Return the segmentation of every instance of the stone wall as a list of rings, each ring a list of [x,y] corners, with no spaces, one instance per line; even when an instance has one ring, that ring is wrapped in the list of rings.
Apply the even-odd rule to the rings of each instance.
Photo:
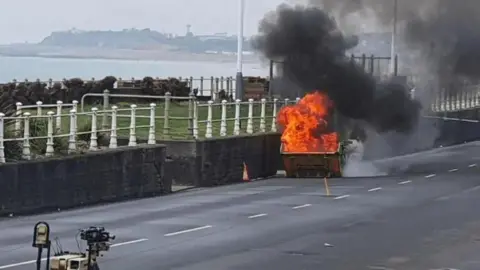
[[[121,148],[65,157],[6,164],[0,165],[0,215],[17,214],[62,209],[84,205],[135,198],[142,198],[171,192],[171,183],[170,178],[164,176],[166,148],[164,145],[144,145],[139,147],[129,148]]]

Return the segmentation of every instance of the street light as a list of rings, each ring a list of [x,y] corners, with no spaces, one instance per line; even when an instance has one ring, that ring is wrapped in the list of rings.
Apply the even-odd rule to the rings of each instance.
[[[238,0],[238,22],[237,45],[237,63],[236,84],[236,88],[235,93],[236,99],[243,99],[244,95],[243,74],[242,75],[243,54],[244,20],[244,16],[245,0]]]
[[[396,42],[397,22],[397,11],[398,5],[397,0],[394,0],[393,15],[393,21],[391,43],[391,47],[390,66],[390,73],[392,76],[395,75],[395,66],[396,46]]]

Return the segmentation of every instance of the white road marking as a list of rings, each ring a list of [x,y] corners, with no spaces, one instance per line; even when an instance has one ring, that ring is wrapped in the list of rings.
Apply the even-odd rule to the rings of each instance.
[[[293,209],[298,209],[308,207],[312,205],[310,204],[303,204],[305,205],[301,205],[293,207],[291,208]]]
[[[373,188],[368,190],[368,192],[372,192],[381,190],[383,188],[380,187],[376,187],[378,188]]]
[[[165,237],[174,236],[186,233],[193,232],[210,228],[213,226],[209,225],[205,225],[207,226],[203,226],[190,229],[186,230],[179,231],[171,233],[166,234],[164,235]]]
[[[425,178],[431,178],[436,176],[436,174],[432,174],[425,176]]]
[[[337,197],[333,198],[336,200],[347,198],[351,195],[342,195]]]
[[[401,185],[408,184],[412,182],[411,180],[407,180],[407,181],[400,182],[397,184]]]
[[[6,269],[15,267],[29,264],[33,264],[36,263],[36,260],[29,260],[31,261],[26,261],[18,263],[11,264],[7,265],[0,266],[0,269]],[[43,258],[42,261],[46,261],[46,258]]]
[[[140,239],[124,242],[112,244],[111,247],[117,247],[126,245],[133,244],[141,242],[147,241],[149,240],[145,238],[141,238],[143,239]]]
[[[263,214],[258,214],[247,217],[250,219],[261,217],[266,216],[268,215],[265,213],[261,213]]]
[[[479,190],[480,188],[480,186],[475,186],[475,187],[462,191],[462,193],[467,193]]]
[[[36,260],[29,260],[31,261],[27,261],[16,263],[0,266],[0,270],[3,269],[7,269],[16,267],[24,265],[32,264],[36,263]],[[125,245],[133,244],[141,242],[147,241],[149,240],[145,238],[141,238],[143,239],[140,239],[124,242],[113,244],[112,243],[111,247],[117,247]],[[47,258],[42,258],[41,261],[43,262],[47,260]]]
[[[471,164],[467,167],[472,168],[477,166],[477,164]]]
[[[452,169],[448,171],[450,172],[455,172],[459,170],[455,168],[456,169]]]

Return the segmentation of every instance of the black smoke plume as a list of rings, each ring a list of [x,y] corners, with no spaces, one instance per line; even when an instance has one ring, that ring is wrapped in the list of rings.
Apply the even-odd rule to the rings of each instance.
[[[434,75],[439,82],[444,84],[448,81],[459,79],[466,79],[476,84],[480,78],[480,26],[480,0],[464,0],[460,1],[444,0],[398,0],[398,7],[397,12],[399,31],[398,35],[399,41],[405,44],[410,52],[415,52],[416,59],[421,59],[415,65],[426,65],[430,74]],[[346,17],[352,14],[371,14],[377,26],[388,26],[382,30],[390,31],[393,15],[393,0],[380,1],[376,0],[309,0],[309,4],[320,7],[336,14],[340,17]],[[349,24],[362,24],[364,19],[350,21]],[[380,28],[370,29],[374,31]]]
[[[419,116],[420,104],[410,99],[409,94],[403,85],[390,81],[379,83],[362,68],[352,63],[346,55],[346,50],[356,45],[354,37],[346,37],[338,28],[335,20],[320,8],[310,7],[280,5],[275,12],[269,14],[260,22],[259,33],[253,40],[253,46],[267,58],[282,61],[283,77],[292,82],[301,89],[302,94],[317,90],[325,91],[334,103],[337,111],[347,118],[366,121],[379,132],[395,131],[400,132],[407,132],[412,130],[416,125]]]

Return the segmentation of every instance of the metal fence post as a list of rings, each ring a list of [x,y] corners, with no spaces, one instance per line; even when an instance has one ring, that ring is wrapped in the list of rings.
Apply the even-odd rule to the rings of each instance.
[[[249,99],[248,102],[248,113],[247,128],[247,132],[248,134],[252,134],[253,132],[253,104],[254,100],[253,99]]]
[[[204,76],[200,77],[200,87],[199,92],[200,96],[203,96],[204,90],[204,77],[202,77]]]
[[[194,105],[193,105],[195,98],[196,97],[192,94],[194,93],[192,91],[189,96],[188,105],[188,129],[189,135],[193,136],[193,109]]]
[[[68,153],[73,153],[76,149],[76,110],[72,109],[71,111],[70,109],[70,132],[68,149]]]
[[[276,120],[277,114],[277,104],[278,100],[276,97],[273,101],[273,108],[272,117],[271,130],[272,132],[276,132],[277,130]]]
[[[137,105],[133,104],[129,107],[131,107],[130,126],[130,133],[128,146],[135,146],[137,145],[136,138],[136,109]]]
[[[72,103],[72,109],[76,111],[77,113],[78,109],[78,101],[77,100],[73,100]]]
[[[215,78],[215,84],[214,97],[215,95],[214,101],[217,101],[219,98],[219,78],[217,78],[219,77]]]
[[[54,134],[53,130],[54,114],[56,114],[52,111],[48,111],[47,113],[48,117],[47,132],[46,154],[44,154],[48,157],[50,157],[54,155]]]
[[[117,113],[118,107],[116,106],[112,106],[111,125],[111,133],[110,137],[109,148],[113,148],[111,149],[117,148]]]
[[[0,113],[0,163],[4,163],[6,162],[4,149],[5,151],[4,142],[4,119],[5,115],[4,113]]]
[[[287,106],[289,105],[289,100],[290,99],[286,98],[284,100],[284,105]]]
[[[104,90],[103,93],[103,107],[102,124],[102,128],[105,129],[107,128],[107,124],[108,112],[110,106],[109,103],[109,94],[110,94],[109,90]]]
[[[221,105],[221,117],[220,132],[220,136],[226,136],[227,134],[227,102],[226,100],[222,100]]]
[[[232,93],[231,86],[230,88],[231,84],[230,77],[227,77],[226,80],[226,93],[228,97],[233,96]]]
[[[90,110],[92,111],[91,122],[92,120],[91,127],[91,132],[90,145],[89,150],[96,151],[94,150],[98,150],[98,145],[97,126],[97,114],[98,108],[94,107]]]
[[[165,94],[165,98],[164,117],[164,123],[163,132],[165,137],[168,137],[169,135],[169,114],[170,110],[171,94],[172,93],[168,92]]]
[[[194,139],[198,139],[198,105],[197,101],[194,101],[193,116],[193,137]]]
[[[260,125],[260,132],[266,132],[266,118],[265,120],[266,114],[266,100],[267,99],[263,98],[261,100],[261,108]]]
[[[56,104],[57,104],[56,111],[56,129],[59,133],[61,130],[61,118],[63,103],[62,101],[57,101]]]
[[[155,126],[156,109],[156,105],[155,103],[151,103],[150,106],[150,116],[149,131],[148,140],[147,144],[156,144],[155,129],[156,129]]]
[[[18,102],[16,104],[16,114],[15,127],[15,131],[20,131],[21,129],[22,122],[21,118],[23,114],[22,111],[22,103]]]
[[[214,92],[215,92],[214,88],[215,88],[214,82],[214,78],[215,77],[211,76],[210,81],[210,92],[211,100],[214,100],[215,96],[214,98]]]
[[[42,114],[42,108],[43,102],[39,101],[36,102],[37,110],[37,116],[41,116]]]
[[[22,150],[23,157],[24,159],[29,160],[31,159],[30,144],[30,119],[31,114],[29,112],[25,112],[27,113],[24,113],[24,126],[23,145],[23,152]]]
[[[236,99],[235,102],[235,110],[234,127],[234,132],[233,130],[234,135],[238,136],[240,133],[240,111],[241,101],[240,99]]]
[[[213,127],[212,126],[213,108],[213,101],[211,100],[209,101],[208,102],[208,109],[206,126],[206,130],[205,137],[207,138],[211,138],[212,136],[213,131],[212,130]]]

